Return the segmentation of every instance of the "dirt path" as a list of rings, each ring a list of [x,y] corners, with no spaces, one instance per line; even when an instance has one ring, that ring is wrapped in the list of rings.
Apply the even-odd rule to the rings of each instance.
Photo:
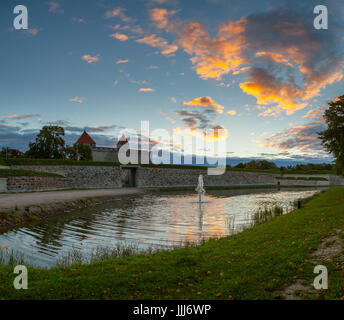
[[[124,188],[120,189],[101,189],[79,190],[58,191],[40,192],[25,193],[5,194],[0,194],[0,209],[11,209],[16,207],[21,208],[28,206],[33,205],[52,203],[64,201],[69,201],[76,200],[80,198],[93,197],[105,197],[120,196],[139,193],[144,192],[140,189],[134,188]]]
[[[339,236],[342,230],[340,229],[335,229],[336,234],[323,240],[320,244],[317,250],[311,254],[308,260],[315,265],[322,261],[334,258],[336,255],[340,254],[343,248],[343,240]],[[295,293],[300,292],[315,293],[316,291],[314,288],[312,283],[308,283],[302,279],[298,279],[296,282],[291,285],[276,293],[277,296],[281,296],[287,300],[301,300],[302,298]],[[343,255],[340,259],[344,260]]]

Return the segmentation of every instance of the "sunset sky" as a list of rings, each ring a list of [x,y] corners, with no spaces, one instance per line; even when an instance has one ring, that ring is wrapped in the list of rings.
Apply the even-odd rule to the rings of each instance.
[[[162,128],[169,130],[172,135],[185,128],[207,130],[222,128],[227,130],[227,157],[305,160],[331,160],[319,144],[316,133],[324,128],[322,115],[328,101],[344,93],[343,69],[344,65],[344,5],[343,0],[317,1],[199,0],[62,0],[56,1],[0,1],[0,147],[7,146],[24,150],[44,124],[58,124],[65,127],[67,144],[73,144],[85,128],[99,145],[112,146],[121,128],[139,129],[141,120],[149,120],[151,129]],[[29,30],[15,30],[13,26],[13,8],[18,4],[26,5],[29,13]],[[313,10],[316,4],[326,5],[329,13],[328,30],[316,30],[313,26],[314,15]]]

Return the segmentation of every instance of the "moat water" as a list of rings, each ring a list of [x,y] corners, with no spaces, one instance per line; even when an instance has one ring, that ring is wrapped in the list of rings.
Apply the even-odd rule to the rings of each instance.
[[[286,214],[293,208],[292,204],[295,200],[311,196],[319,191],[319,189],[283,189],[279,191],[275,189],[242,189],[240,190],[227,190],[207,191],[205,198],[207,202],[201,204],[197,203],[197,194],[193,192],[150,193],[124,197],[93,207],[51,218],[26,227],[0,234],[0,250],[2,254],[2,259],[6,260],[8,253],[20,254],[26,262],[32,265],[43,267],[50,267],[54,265],[69,253],[76,250],[85,257],[97,248],[112,248],[118,245],[133,245],[139,249],[156,248],[169,248],[181,245],[186,242],[199,242],[203,239],[225,236],[240,232],[252,225],[252,216],[254,212],[261,208],[278,205],[283,207]]]

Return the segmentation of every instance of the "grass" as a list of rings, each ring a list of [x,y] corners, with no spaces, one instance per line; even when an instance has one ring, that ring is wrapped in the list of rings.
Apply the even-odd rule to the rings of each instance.
[[[257,211],[253,213],[253,224],[254,226],[257,225],[264,223],[271,220],[276,217],[279,216],[283,215],[284,211],[283,207],[277,206],[275,206],[270,208],[266,207],[263,209],[257,210]]]
[[[314,181],[328,181],[328,179],[323,177],[296,177],[292,176],[288,177],[281,176],[279,177],[275,177],[276,179],[281,180],[291,180]]]
[[[50,177],[63,178],[64,176],[57,174],[53,173],[41,172],[29,170],[17,169],[0,169],[0,178],[15,177],[23,176],[36,177]]]
[[[0,164],[9,166],[18,165],[55,165],[78,166],[120,166],[120,163],[112,162],[81,161],[72,160],[64,159],[44,159],[22,158],[0,158]],[[138,166],[145,167],[169,168],[182,169],[207,170],[207,166],[184,165],[162,164],[158,165],[152,164],[138,164]],[[336,172],[331,170],[310,170],[306,171],[298,170],[284,170],[282,174],[311,174],[309,175],[318,174],[336,174]],[[227,167],[226,170],[228,171],[251,172],[257,172],[277,174],[281,174],[281,169],[257,169],[235,168],[231,168]]]
[[[344,229],[344,188],[335,188],[326,191],[308,201],[302,208],[276,218],[235,235],[215,240],[210,240],[198,246],[190,246],[169,251],[160,251],[148,254],[130,255],[124,258],[111,258],[85,265],[77,264],[67,267],[57,267],[49,270],[29,268],[28,290],[14,290],[13,285],[13,266],[0,266],[0,296],[4,299],[273,299],[276,295],[276,291],[300,278],[314,279],[313,266],[307,259],[323,239],[329,237],[335,228]],[[334,261],[325,261],[322,263],[329,268],[329,289],[321,291],[321,295],[314,298],[322,299],[339,299],[343,296],[341,270]]]

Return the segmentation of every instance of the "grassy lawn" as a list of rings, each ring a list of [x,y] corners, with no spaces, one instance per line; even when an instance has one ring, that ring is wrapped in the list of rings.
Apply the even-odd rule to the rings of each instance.
[[[13,266],[0,266],[0,298],[5,299],[153,299],[274,299],[277,291],[301,278],[311,281],[316,276],[313,272],[314,265],[306,260],[323,239],[333,234],[335,228],[344,230],[344,188],[329,189],[304,204],[303,208],[247,230],[239,234],[216,240],[210,240],[199,246],[193,246],[150,254],[135,255],[124,258],[114,258],[86,265],[76,265],[48,270],[29,268],[28,281],[29,290],[14,290],[13,285]],[[323,262],[329,269],[329,289],[309,298],[332,299],[340,299],[343,295],[343,266],[332,260]]]
[[[44,159],[22,158],[10,158],[8,159],[0,158],[0,164],[9,166],[14,165],[55,165],[78,166],[120,166],[120,163],[112,162],[81,161],[70,160],[66,159]],[[306,171],[298,170],[285,170],[282,172],[278,169],[268,169],[264,170],[260,169],[233,168],[227,167],[226,169],[227,171],[252,172],[257,172],[279,174],[306,174],[310,175],[315,174],[336,174],[336,172],[332,170],[310,170]],[[184,165],[176,165],[162,164],[158,165],[152,164],[139,164],[139,166],[144,167],[171,168],[182,169],[186,169],[205,170],[208,168],[206,166]]]
[[[0,169],[0,178],[14,177],[23,176],[27,176],[32,177],[36,176],[41,177],[64,177],[61,175],[55,174],[53,173],[41,172],[29,170],[17,169]]]

